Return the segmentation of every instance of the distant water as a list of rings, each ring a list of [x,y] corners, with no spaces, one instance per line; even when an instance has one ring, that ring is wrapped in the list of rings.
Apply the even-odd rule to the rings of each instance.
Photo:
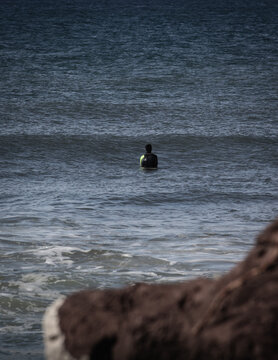
[[[118,287],[142,281],[153,283],[183,281],[197,276],[214,277],[224,273],[244,257],[253,244],[255,236],[278,214],[277,170],[278,154],[278,2],[264,0],[230,1],[219,0],[193,1],[103,1],[1,0],[0,5],[0,206],[0,281],[0,359],[43,359],[41,320],[46,306],[60,295],[86,288]],[[139,170],[139,158],[148,142],[152,143],[159,160],[159,170],[150,172]]]

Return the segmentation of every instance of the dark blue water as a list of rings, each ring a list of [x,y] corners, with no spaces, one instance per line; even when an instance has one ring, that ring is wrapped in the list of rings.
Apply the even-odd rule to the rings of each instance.
[[[226,272],[246,255],[259,231],[277,215],[278,65],[278,3],[271,1],[105,1],[68,1],[2,0],[0,4],[0,256],[0,359],[43,359],[41,320],[45,308],[60,295],[86,288],[119,287],[140,281],[155,282],[183,281],[197,276],[214,277]],[[159,160],[159,170],[150,172],[139,169],[139,158],[150,141]]]

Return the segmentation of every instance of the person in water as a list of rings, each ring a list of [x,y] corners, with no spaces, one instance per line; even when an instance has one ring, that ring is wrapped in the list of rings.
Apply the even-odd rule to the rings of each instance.
[[[146,153],[140,157],[140,166],[144,168],[157,168],[158,163],[158,159],[156,155],[152,153],[152,145],[150,144],[145,145]]]

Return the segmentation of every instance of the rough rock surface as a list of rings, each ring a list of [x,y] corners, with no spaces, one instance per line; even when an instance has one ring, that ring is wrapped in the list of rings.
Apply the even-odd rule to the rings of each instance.
[[[247,360],[278,360],[278,220],[266,228],[258,238],[256,244],[246,258],[227,274],[216,280],[205,279],[201,278],[183,283],[163,285],[139,284],[121,289],[111,290],[91,290],[75,293],[53,305],[47,310],[44,321],[44,329],[46,356],[49,360],[59,359],[130,360],[185,360],[224,360],[228,359]],[[55,317],[55,326],[52,324]]]

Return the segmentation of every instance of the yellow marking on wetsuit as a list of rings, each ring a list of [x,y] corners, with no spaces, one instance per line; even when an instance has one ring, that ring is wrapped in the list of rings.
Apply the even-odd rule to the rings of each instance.
[[[142,168],[142,162],[144,158],[145,155],[142,155],[140,158],[140,165]]]

